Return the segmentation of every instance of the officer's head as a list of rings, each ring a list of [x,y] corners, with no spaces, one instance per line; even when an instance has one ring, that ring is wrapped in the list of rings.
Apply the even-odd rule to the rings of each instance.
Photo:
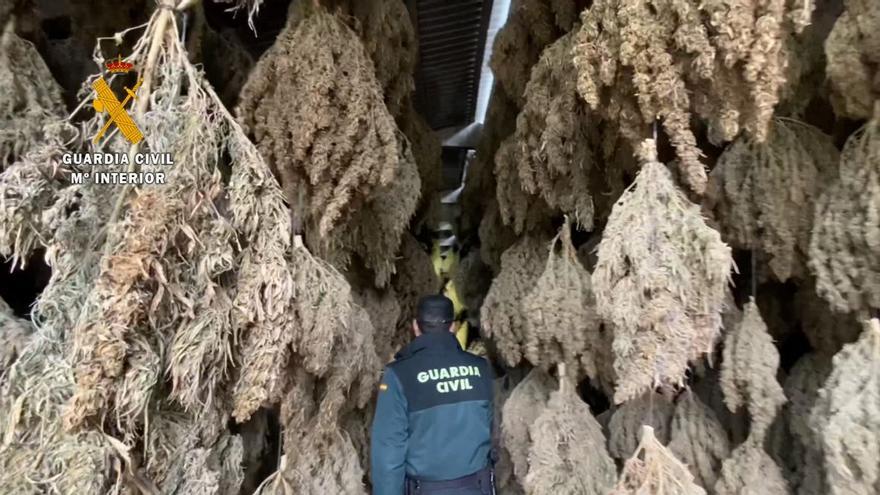
[[[452,301],[443,295],[430,295],[421,298],[418,303],[417,316],[413,323],[413,328],[416,336],[426,333],[455,332],[454,311],[454,307]]]

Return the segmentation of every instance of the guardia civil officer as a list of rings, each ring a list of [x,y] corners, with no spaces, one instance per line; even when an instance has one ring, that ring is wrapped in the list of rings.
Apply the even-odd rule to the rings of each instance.
[[[416,338],[395,356],[395,361],[386,366],[380,386],[371,439],[371,469],[374,495],[494,495],[494,477],[491,458],[492,404],[492,372],[487,360],[462,350],[455,336],[454,310],[452,302],[442,295],[425,296],[419,301],[417,319],[412,323]]]

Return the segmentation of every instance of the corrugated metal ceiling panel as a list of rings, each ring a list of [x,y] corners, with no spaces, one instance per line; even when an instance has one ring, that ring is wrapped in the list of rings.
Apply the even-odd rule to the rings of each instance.
[[[487,28],[493,0],[407,0],[418,36],[420,61],[416,74],[416,107],[434,129],[466,125],[473,122]]]

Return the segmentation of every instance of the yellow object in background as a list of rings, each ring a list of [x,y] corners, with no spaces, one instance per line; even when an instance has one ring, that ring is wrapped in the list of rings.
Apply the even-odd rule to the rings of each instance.
[[[456,320],[460,322],[459,327],[456,333],[456,337],[461,345],[462,349],[467,349],[468,336],[469,330],[468,322],[460,320],[466,308],[458,295],[453,281],[451,279],[444,288],[444,295],[452,301]]]
[[[450,278],[457,265],[458,258],[458,254],[452,246],[444,245],[439,241],[434,241],[432,248],[432,260],[435,272],[440,278]]]

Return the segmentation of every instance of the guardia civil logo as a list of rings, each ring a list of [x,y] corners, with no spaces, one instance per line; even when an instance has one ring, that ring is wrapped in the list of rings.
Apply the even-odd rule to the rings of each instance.
[[[96,93],[96,97],[93,101],[93,107],[97,113],[107,113],[108,119],[93,140],[94,144],[99,142],[111,125],[115,125],[130,143],[137,144],[144,138],[140,129],[125,109],[126,105],[131,101],[135,100],[137,92],[143,81],[140,77],[132,89],[125,86],[126,96],[120,101],[102,75],[91,84]],[[113,74],[122,74],[127,73],[133,69],[133,64],[122,60],[120,55],[117,59],[106,63],[107,70]]]

